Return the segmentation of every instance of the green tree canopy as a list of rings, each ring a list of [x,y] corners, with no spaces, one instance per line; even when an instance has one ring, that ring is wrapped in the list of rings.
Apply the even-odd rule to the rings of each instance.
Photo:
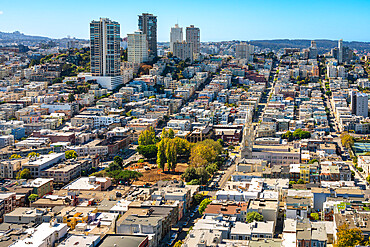
[[[16,178],[19,179],[27,179],[31,178],[31,173],[29,169],[26,168],[24,169],[23,170],[18,172]]]
[[[297,182],[297,184],[304,184],[304,180],[303,179],[299,179]]]
[[[77,158],[77,154],[76,151],[72,150],[68,150],[66,151],[65,152],[65,157],[66,159],[70,159]]]
[[[251,223],[255,221],[263,221],[263,216],[257,212],[253,211],[252,212],[248,212],[246,216],[246,221],[247,223]]]
[[[120,166],[123,166],[123,159],[119,156],[115,156],[113,160],[114,160],[114,162]]]
[[[67,102],[71,103],[75,101],[75,97],[74,94],[70,93],[68,96]]]
[[[38,196],[37,194],[31,194],[28,196],[28,200],[31,202],[33,202],[37,200]]]
[[[28,158],[32,157],[36,157],[40,156],[40,154],[35,152],[30,152],[27,156]]]
[[[10,159],[18,159],[22,158],[20,155],[16,154],[12,154],[10,157]]]
[[[281,138],[283,139],[287,139],[288,141],[292,141],[293,139],[293,133],[292,132],[288,130],[286,133],[282,134]]]
[[[320,162],[318,160],[314,158],[315,159],[311,159],[308,163],[309,164],[313,164],[317,162],[318,163]]]
[[[343,146],[348,148],[354,144],[354,139],[350,134],[349,136],[348,132],[344,132],[340,135],[342,146]]]
[[[152,159],[156,158],[158,150],[157,145],[153,144],[149,145],[139,145],[137,148],[138,153],[142,155],[147,159]]]
[[[176,242],[173,247],[181,247],[183,244],[184,243],[180,240]]]
[[[304,131],[301,129],[296,129],[293,133],[293,138],[296,139],[305,139],[310,138],[311,135],[310,132],[306,131]]]
[[[158,166],[158,168],[162,169],[163,171],[165,170],[166,156],[165,152],[166,146],[165,139],[162,139],[157,145],[157,160],[156,162]]]
[[[195,205],[199,205],[203,200],[204,199],[204,195],[200,193],[198,193],[194,195],[194,203]]]
[[[203,199],[199,206],[198,210],[200,214],[204,214],[203,213],[207,207],[212,201],[212,200],[208,198],[204,198],[206,199]]]
[[[168,131],[168,137],[171,139],[173,139],[175,136],[174,132],[172,128],[171,127]]]
[[[313,220],[318,221],[319,219],[319,214],[317,213],[311,213],[310,215]]]
[[[108,176],[112,178],[116,184],[117,183],[122,181],[125,182],[135,180],[143,176],[142,173],[136,171],[126,170],[114,170],[108,172]]]
[[[185,171],[182,175],[182,179],[186,182],[189,182],[194,179],[197,179],[198,177],[196,173],[196,169],[194,167],[190,166],[188,167],[187,167]]]
[[[139,145],[149,145],[156,144],[156,139],[155,132],[153,128],[154,127],[150,127],[150,128],[143,131],[141,133],[139,136],[138,141]]]

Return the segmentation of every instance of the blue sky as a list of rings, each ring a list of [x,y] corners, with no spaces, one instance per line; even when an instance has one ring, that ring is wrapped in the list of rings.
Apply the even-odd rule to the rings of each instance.
[[[158,41],[169,41],[169,29],[178,21],[181,27],[193,24],[201,28],[201,41],[241,40],[272,39],[280,38],[295,39],[338,39],[364,41],[370,41],[370,0],[313,0],[309,1],[303,0],[211,0],[135,0],[108,0],[104,1],[66,0],[59,1],[49,0],[0,0],[0,31],[11,32],[18,30],[26,34],[39,35],[57,38],[69,36],[83,38],[89,38],[89,22],[100,17],[107,17],[121,23],[121,36],[125,37],[127,33],[137,30],[137,15],[143,12],[153,13],[158,16]]]

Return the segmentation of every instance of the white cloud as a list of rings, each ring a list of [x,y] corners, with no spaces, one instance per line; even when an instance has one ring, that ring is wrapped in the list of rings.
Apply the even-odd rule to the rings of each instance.
[[[0,15],[4,14],[2,13],[4,12],[0,10]]]

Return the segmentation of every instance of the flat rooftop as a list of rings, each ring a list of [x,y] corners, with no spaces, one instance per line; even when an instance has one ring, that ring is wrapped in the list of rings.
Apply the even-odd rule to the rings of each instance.
[[[147,236],[137,236],[121,235],[117,234],[113,235],[107,234],[105,236],[97,247],[111,247],[117,245],[115,246],[134,247],[139,247],[147,238]]]
[[[76,190],[95,190],[99,188],[100,184],[101,183],[105,183],[107,182],[107,178],[100,177],[96,177],[96,178],[95,182],[91,182],[89,179],[92,177],[80,177],[80,178],[72,182],[64,187],[63,189]]]

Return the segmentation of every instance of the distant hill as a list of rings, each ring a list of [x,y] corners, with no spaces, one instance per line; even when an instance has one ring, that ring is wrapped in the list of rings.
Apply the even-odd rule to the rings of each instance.
[[[16,31],[12,33],[0,32],[0,41],[3,42],[12,42],[29,41],[46,41],[51,40],[50,38],[46,37],[38,36],[26,35],[17,31]]]
[[[302,49],[307,48],[311,45],[311,40],[302,40],[278,39],[276,40],[252,40],[248,42],[259,47],[263,49],[265,48],[269,48],[274,50],[278,50],[284,48],[298,48]],[[333,48],[338,46],[338,41],[330,40],[316,40],[317,47],[320,53],[328,52]],[[359,42],[355,41],[349,42],[343,41],[343,45],[351,48],[352,49],[364,51],[365,50],[370,51],[370,42]]]

